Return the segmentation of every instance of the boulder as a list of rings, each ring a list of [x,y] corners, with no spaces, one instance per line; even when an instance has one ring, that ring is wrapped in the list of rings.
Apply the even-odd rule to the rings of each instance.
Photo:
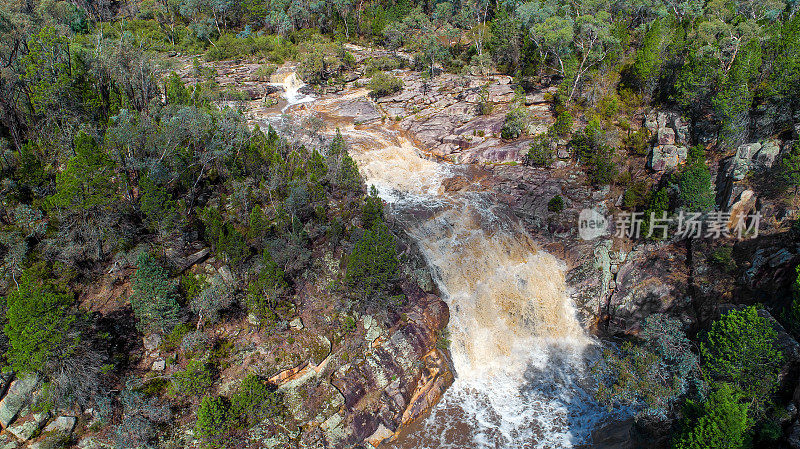
[[[688,270],[676,269],[686,265],[686,254],[674,247],[661,244],[646,244],[638,246],[629,253],[621,265],[615,279],[616,285],[609,299],[608,310],[608,331],[613,334],[637,334],[645,317],[655,313],[668,313],[681,318],[686,322],[693,320],[694,314],[691,304],[691,298],[687,295],[688,277]]]
[[[730,160],[728,172],[732,180],[737,181],[744,179],[751,167],[751,163],[754,156],[763,146],[759,143],[749,143],[738,146],[735,156]]]
[[[39,380],[38,376],[34,375],[29,375],[27,377],[13,381],[10,386],[6,395],[0,402],[0,425],[5,428],[14,421],[18,414],[29,402],[30,396],[38,384]]]
[[[335,114],[344,117],[351,117],[358,123],[368,123],[376,120],[380,120],[383,116],[381,112],[377,109],[372,101],[365,97],[359,97],[350,100],[334,103],[332,110]]]
[[[384,441],[392,437],[394,433],[383,425],[383,423],[379,423],[378,427],[374,433],[366,439],[366,442],[376,449]]]
[[[754,191],[748,189],[741,192],[741,193],[735,202],[730,206],[730,213],[729,228],[733,229],[738,221],[750,214],[755,208],[757,198]]]
[[[291,321],[290,320],[289,326],[294,329],[297,330],[302,330],[304,327],[303,323],[300,317],[296,317],[296,318]]]
[[[163,359],[159,359],[155,361],[154,361],[151,369],[154,371],[164,371],[166,365],[165,364],[165,360]]]
[[[144,349],[148,352],[152,352],[158,349],[162,342],[162,338],[160,334],[156,333],[152,333],[143,337],[143,343]]]
[[[7,428],[6,430],[20,440],[26,441],[32,438],[44,425],[49,418],[49,413],[47,412],[35,414]]]
[[[675,131],[671,128],[659,128],[658,131],[658,145],[673,145],[676,143],[675,138]]]
[[[686,161],[687,155],[687,148],[682,146],[670,145],[657,145],[652,149],[649,161],[649,167],[656,171],[662,171],[674,168]]]
[[[760,149],[754,154],[753,160],[757,165],[763,168],[771,168],[775,162],[780,152],[780,146],[778,141],[770,140],[763,143]]]
[[[70,416],[59,416],[45,427],[44,431],[49,432],[56,431],[68,434],[72,432],[75,427],[77,421],[76,417]]]

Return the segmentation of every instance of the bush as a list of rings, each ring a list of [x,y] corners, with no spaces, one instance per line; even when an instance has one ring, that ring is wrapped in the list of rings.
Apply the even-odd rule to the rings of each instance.
[[[501,136],[503,139],[510,140],[517,139],[523,134],[527,132],[527,126],[528,116],[527,111],[523,108],[515,108],[506,115],[501,132]]]
[[[198,360],[191,360],[187,365],[186,369],[178,372],[174,374],[173,379],[177,388],[182,394],[194,396],[198,396],[208,390],[213,384],[213,374],[209,366],[206,362]]]
[[[601,147],[594,153],[588,162],[588,168],[587,173],[590,183],[597,186],[610,184],[617,175],[617,166],[613,160],[613,150],[605,147]]]
[[[741,391],[745,398],[757,408],[775,391],[783,357],[781,352],[777,349],[777,333],[767,319],[760,316],[753,305],[744,309],[730,311],[712,324],[705,339],[701,344],[700,350],[707,372],[717,380],[729,383]]]
[[[31,270],[26,270],[18,281],[19,287],[11,290],[5,301],[8,308],[6,312],[7,325],[3,328],[9,341],[9,348],[6,355],[9,365],[18,373],[32,373],[45,371],[48,363],[56,359],[65,359],[71,355],[78,342],[77,337],[68,335],[70,328],[76,317],[68,311],[72,301],[72,296],[59,290],[45,281],[38,279],[39,275]]]
[[[389,71],[402,68],[405,62],[404,59],[388,57],[381,57],[379,58],[370,58],[366,63],[364,67],[364,72],[366,76],[371,76],[377,72]]]
[[[688,403],[687,415],[684,419],[684,430],[673,446],[677,449],[742,449],[749,447],[748,442],[748,404],[742,401],[742,394],[729,384],[722,384],[718,389],[710,394],[707,400],[699,403],[693,402]]]
[[[384,295],[391,289],[391,285],[397,278],[399,263],[397,252],[396,240],[389,230],[386,224],[382,223],[366,231],[356,243],[348,258],[346,276],[346,283],[352,288],[365,300],[371,300]]]
[[[370,92],[370,96],[376,99],[385,96],[398,92],[403,89],[403,82],[398,78],[390,74],[383,72],[376,72],[371,78],[368,84],[368,88]]]
[[[482,85],[478,92],[479,98],[477,106],[477,111],[479,115],[488,115],[492,112],[494,105],[489,99],[488,83],[487,85]]]
[[[705,161],[705,150],[698,146],[693,148],[690,152],[686,167],[681,172],[679,176],[679,187],[681,204],[689,210],[697,212],[703,212],[713,209],[715,205],[714,193],[711,181],[711,173]]]
[[[548,205],[548,211],[558,213],[564,210],[565,205],[563,198],[558,194],[549,200]]]
[[[699,384],[701,375],[697,356],[692,351],[692,343],[683,331],[681,322],[664,314],[653,314],[645,320],[637,342],[626,342],[618,351],[610,348],[603,351],[603,359],[591,370],[598,384],[596,395],[599,401],[610,406],[615,404],[636,406],[638,417],[665,418],[674,404],[686,394],[690,386]]]
[[[143,334],[155,331],[164,332],[169,332],[178,320],[179,306],[177,300],[177,287],[169,278],[164,270],[150,253],[142,251],[139,255],[137,261],[137,268],[133,282],[131,301],[132,308],[137,319],[137,327]]]
[[[623,143],[626,149],[632,154],[640,156],[644,156],[648,154],[650,150],[650,131],[646,128],[642,128],[637,131],[628,135],[623,139]]]
[[[225,397],[219,397],[205,396],[202,400],[198,409],[196,426],[195,426],[197,433],[205,442],[210,447],[218,447],[222,445],[225,437],[229,429],[229,412],[230,406]]]
[[[556,120],[552,126],[552,130],[556,135],[561,137],[565,136],[570,133],[573,125],[573,119],[572,115],[568,111],[564,111],[557,116]]]
[[[250,283],[248,287],[246,299],[246,304],[250,312],[261,318],[266,318],[270,319],[275,318],[275,310],[282,295],[286,293],[288,286],[285,280],[285,275],[283,271],[273,259],[269,251],[265,249],[262,254],[260,270],[255,280]]]
[[[231,398],[230,419],[235,422],[234,426],[248,428],[253,426],[265,420],[280,415],[282,411],[282,397],[273,386],[255,375],[249,374],[242,382],[237,392]]]
[[[537,167],[548,167],[552,162],[554,157],[552,147],[552,143],[547,136],[540,135],[535,137],[531,145],[527,154],[527,163]]]

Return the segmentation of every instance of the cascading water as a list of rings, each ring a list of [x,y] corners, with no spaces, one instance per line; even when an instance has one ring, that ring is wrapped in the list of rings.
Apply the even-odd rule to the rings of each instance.
[[[295,72],[287,72],[277,75],[273,75],[271,84],[283,89],[282,97],[286,100],[286,104],[281,111],[283,113],[292,106],[298,104],[307,103],[316,100],[314,96],[302,93],[300,91],[306,84],[299,78]]]
[[[394,216],[419,243],[450,308],[450,347],[457,378],[428,418],[417,424],[391,446],[401,449],[446,448],[568,448],[586,442],[591,430],[606,415],[583,387],[588,350],[592,344],[579,325],[566,290],[564,264],[538,247],[516,218],[486,192],[450,193],[444,187],[445,180],[462,176],[461,167],[438,163],[422,157],[420,150],[405,136],[380,124],[356,126],[329,115],[339,126],[368,184],[376,186]],[[327,115],[335,102],[344,100],[344,96],[320,101],[314,105],[317,111]]]
[[[419,243],[435,274],[444,298],[450,306],[451,351],[457,379],[430,416],[393,445],[398,448],[568,448],[586,441],[591,431],[604,414],[584,388],[586,352],[592,343],[580,327],[566,290],[564,265],[554,257],[539,249],[515,217],[484,193],[447,193],[442,186],[445,179],[459,176],[457,167],[440,164],[421,157],[417,148],[401,135],[378,126],[341,129],[368,184],[376,185],[383,199],[389,203],[393,215]]]

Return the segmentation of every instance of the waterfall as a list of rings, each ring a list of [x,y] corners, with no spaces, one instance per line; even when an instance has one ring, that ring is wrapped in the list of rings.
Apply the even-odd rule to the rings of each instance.
[[[283,92],[281,95],[286,101],[286,105],[282,108],[281,112],[284,113],[292,106],[298,104],[307,103],[316,100],[314,96],[301,93],[300,90],[307,85],[297,76],[295,71],[286,71],[274,74],[271,78],[270,84],[281,88]]]
[[[375,185],[393,215],[419,243],[450,310],[451,351],[457,379],[430,416],[394,445],[398,448],[568,448],[586,442],[591,431],[604,415],[583,384],[586,380],[586,352],[593,344],[578,322],[566,288],[564,263],[538,247],[515,216],[487,193],[449,193],[442,187],[445,179],[461,176],[457,167],[437,163],[422,157],[418,149],[401,135],[379,126],[342,128],[368,185]]]
[[[448,180],[467,187],[471,182],[463,166],[439,163],[425,157],[409,138],[381,123],[355,126],[330,113],[337,101],[353,100],[357,93],[318,100],[313,108],[339,127],[368,185],[374,185],[389,206],[389,213],[418,241],[450,310],[450,347],[457,378],[428,418],[416,424],[390,446],[400,449],[453,448],[551,449],[570,448],[588,441],[592,429],[608,415],[588,394],[586,365],[594,344],[579,325],[567,291],[564,263],[538,247],[519,220],[489,192],[466,188],[459,192],[448,192]],[[288,100],[300,80],[290,75],[281,80]]]

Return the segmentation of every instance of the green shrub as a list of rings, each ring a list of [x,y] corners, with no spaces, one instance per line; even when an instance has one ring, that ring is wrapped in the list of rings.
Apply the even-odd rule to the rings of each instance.
[[[588,168],[587,173],[590,182],[594,185],[606,185],[611,183],[617,175],[617,165],[613,160],[613,149],[601,147],[594,153],[588,163]]]
[[[369,300],[376,299],[383,296],[390,289],[393,282],[397,279],[399,264],[396,240],[389,230],[386,224],[381,223],[371,229],[366,230],[354,246],[348,258],[346,274],[346,282],[362,299]]]
[[[711,181],[711,174],[705,159],[705,152],[702,147],[698,146],[693,148],[690,152],[687,164],[681,172],[679,176],[679,187],[681,204],[691,211],[702,212],[713,209],[715,205],[714,193]]]
[[[405,61],[399,58],[385,57],[378,58],[370,58],[366,63],[364,67],[364,74],[367,76],[371,76],[377,72],[389,71],[397,69],[403,68]]]
[[[713,263],[721,268],[726,271],[731,271],[736,268],[736,264],[733,258],[733,247],[725,245],[718,248],[711,252],[709,259]]]
[[[71,355],[78,343],[78,338],[69,334],[70,328],[75,320],[75,315],[70,312],[72,296],[44,280],[40,279],[40,274],[27,269],[19,279],[17,288],[12,288],[10,294],[5,298],[7,323],[4,328],[9,345],[6,357],[11,368],[18,373],[37,373],[45,371],[51,361],[65,359]]]
[[[174,374],[173,379],[179,392],[186,395],[197,396],[206,392],[212,387],[214,379],[213,374],[209,366],[206,362],[199,360],[191,360],[187,365],[186,369],[178,372]]]
[[[208,447],[219,447],[223,445],[225,437],[229,430],[229,412],[230,406],[225,397],[219,397],[205,396],[201,402],[197,412],[196,432],[204,441]]]
[[[686,416],[683,421],[684,425],[684,430],[675,442],[674,449],[743,449],[749,446],[748,431],[749,427],[748,414],[748,403],[742,401],[742,394],[734,387],[728,384],[722,384],[719,388],[712,392],[706,401],[700,402],[689,401]]]
[[[488,84],[481,86],[478,92],[479,97],[477,107],[477,111],[479,115],[490,115],[494,107],[493,103],[490,101],[489,97]]]
[[[556,135],[561,137],[565,136],[570,133],[573,125],[573,119],[572,115],[568,111],[564,111],[557,116],[556,120],[552,126],[552,130]]]
[[[693,344],[686,335],[680,321],[665,314],[653,314],[645,319],[640,333],[636,341],[627,341],[618,349],[612,346],[607,347],[603,352],[603,358],[591,371],[597,382],[596,397],[600,402],[609,406],[618,405],[636,406],[638,417],[665,418],[674,406],[689,390],[690,386],[702,389],[701,374],[697,357],[692,350]]]
[[[548,205],[548,210],[551,212],[558,213],[564,210],[565,204],[563,199],[559,194],[549,200]]]
[[[372,97],[376,99],[385,96],[398,92],[403,89],[403,82],[398,78],[390,74],[383,72],[376,72],[371,78],[368,84],[368,88]]]
[[[232,427],[249,428],[267,419],[273,418],[281,414],[283,404],[281,395],[273,386],[251,373],[242,382],[237,392],[232,396],[229,417]]]
[[[620,113],[621,103],[619,98],[616,94],[612,94],[601,99],[599,103],[599,111],[603,118],[608,119],[613,119]]]
[[[261,267],[255,280],[250,283],[247,290],[247,294],[245,302],[249,311],[259,317],[266,319],[276,319],[276,309],[282,296],[286,293],[288,286],[285,280],[285,275],[283,271],[273,259],[269,251],[264,248],[261,259]]]
[[[548,167],[553,162],[554,156],[552,148],[552,143],[548,137],[543,135],[538,135],[533,140],[527,154],[527,163],[537,167]]]
[[[137,268],[133,281],[131,303],[134,313],[137,319],[137,328],[144,333],[155,332],[169,332],[178,321],[179,305],[177,301],[177,287],[169,278],[166,272],[158,263],[152,255],[144,251],[139,254],[137,261]]]
[[[528,116],[527,111],[523,108],[516,108],[507,113],[504,122],[501,132],[501,136],[503,139],[510,140],[516,139],[527,132],[527,128]]]
[[[700,347],[700,351],[707,372],[717,380],[730,383],[743,393],[746,399],[757,408],[776,390],[783,357],[777,346],[777,333],[768,320],[760,316],[753,305],[741,310],[732,310],[713,323]]]
[[[260,81],[266,82],[270,80],[271,75],[273,75],[277,69],[277,65],[269,63],[263,64],[256,70],[255,74]]]
[[[632,154],[640,156],[644,156],[648,154],[650,150],[650,131],[646,128],[642,128],[637,131],[628,135],[623,139],[623,143],[626,149]]]
[[[643,180],[637,180],[632,182],[626,189],[623,195],[622,207],[627,210],[634,211],[646,205],[648,201],[649,191],[647,182]],[[629,172],[625,173],[630,176]],[[618,179],[618,183],[622,181]]]

